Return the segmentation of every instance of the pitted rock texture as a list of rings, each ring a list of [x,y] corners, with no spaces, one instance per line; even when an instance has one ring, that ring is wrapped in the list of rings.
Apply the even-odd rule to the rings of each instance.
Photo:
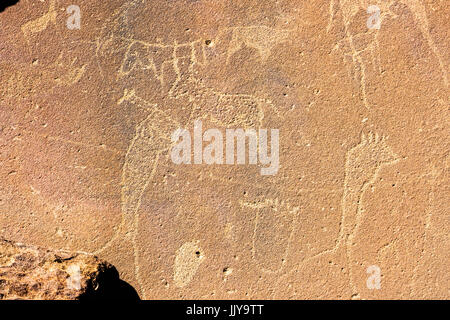
[[[12,299],[55,300],[72,300],[92,297],[102,284],[99,279],[113,267],[106,262],[102,261],[91,255],[79,253],[73,253],[62,251],[54,251],[12,242],[0,239],[0,299]]]
[[[132,284],[144,299],[202,299],[390,299],[433,298],[446,299],[450,297],[449,123],[450,7],[447,0],[265,0],[118,0],[104,1],[82,0],[22,0],[0,13],[0,236],[22,242],[70,250],[91,252],[116,265],[121,277]],[[172,133],[181,127],[192,133],[195,121],[202,120],[203,130],[215,128],[223,133],[229,128],[279,130],[279,171],[274,175],[261,175],[262,164],[176,164],[171,160]],[[67,28],[74,12],[66,9],[72,5],[80,6],[80,29]],[[367,9],[372,5],[379,7],[380,29],[369,29],[368,19],[377,14]]]

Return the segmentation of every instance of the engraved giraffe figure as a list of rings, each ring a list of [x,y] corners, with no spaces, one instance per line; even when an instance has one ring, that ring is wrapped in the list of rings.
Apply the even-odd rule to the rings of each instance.
[[[345,38],[336,45],[334,49],[344,47],[344,57],[350,57],[354,68],[353,73],[353,77],[359,79],[362,97],[364,106],[369,110],[369,103],[366,92],[367,80],[366,74],[368,61],[364,60],[362,53],[369,49],[374,69],[381,73],[381,62],[379,44],[378,38],[379,30],[372,30],[371,39],[366,47],[359,47],[355,42],[358,38],[365,35],[365,33],[359,34],[354,34],[349,30],[349,26],[359,10],[366,10],[371,5],[376,5],[380,7],[381,13],[380,19],[389,16],[395,18],[399,17],[389,9],[396,1],[385,2],[362,0],[330,0],[330,18],[327,28],[327,32],[331,29],[335,13],[334,7],[338,2],[341,10],[345,31]],[[420,0],[397,0],[409,8],[425,40],[438,61],[442,73],[442,77],[445,85],[448,86],[448,71],[443,59],[430,33],[425,7]],[[352,71],[349,71],[351,77]]]
[[[342,201],[343,211],[340,234],[339,235],[338,245],[345,247],[346,256],[346,260],[349,270],[350,285],[354,295],[356,292],[355,285],[353,284],[352,251],[355,236],[360,226],[363,216],[362,198],[366,191],[375,181],[381,169],[385,166],[392,165],[401,159],[391,149],[386,143],[386,139],[378,134],[369,133],[368,136],[362,135],[360,144],[348,151],[345,166],[344,192]]]
[[[362,134],[360,143],[348,151],[346,155],[345,169],[344,188],[341,204],[342,208],[341,219],[337,238],[333,247],[320,252],[302,261],[303,264],[313,261],[325,255],[334,255],[337,257],[341,255],[345,258],[343,262],[349,271],[349,285],[354,295],[357,291],[353,281],[353,268],[351,264],[353,257],[353,253],[352,249],[355,237],[362,222],[364,213],[364,209],[361,201],[366,191],[375,181],[381,169],[385,167],[399,162],[401,158],[393,152],[386,142],[387,138],[376,133],[369,132],[369,135]]]
[[[189,52],[178,55],[180,46],[187,47],[183,44],[174,44],[171,48],[171,55],[167,57],[171,64],[177,76],[175,81],[168,92],[168,96],[174,99],[188,98],[191,114],[184,124],[175,121],[155,104],[151,103],[137,96],[134,90],[126,90],[119,103],[132,103],[145,110],[148,115],[137,127],[135,136],[132,140],[127,151],[122,172],[122,220],[111,240],[97,252],[100,252],[113,245],[119,245],[116,241],[128,242],[133,252],[131,252],[135,268],[135,276],[142,291],[143,287],[139,272],[139,256],[136,242],[139,217],[138,213],[142,196],[153,178],[159,161],[167,161],[172,143],[170,139],[172,132],[179,128],[191,125],[197,117],[209,117],[221,126],[234,125],[241,127],[260,127],[264,116],[264,108],[274,108],[270,101],[243,94],[226,94],[207,87],[199,80],[194,77],[193,70],[197,58],[195,46],[191,46]],[[135,63],[145,67],[141,59],[135,59]]]
[[[133,88],[126,90],[118,103],[132,104],[143,110],[144,118],[136,127],[136,134],[129,144],[122,172],[121,194],[122,210],[122,220],[111,239],[98,252],[114,245],[124,247],[126,258],[134,262],[134,274],[142,293],[143,288],[139,268],[139,251],[137,245],[139,214],[142,196],[154,177],[159,163],[167,161],[172,143],[169,137],[177,128],[191,126],[196,118],[207,118],[221,126],[230,126],[260,128],[264,117],[264,109],[278,114],[270,101],[246,94],[225,93],[207,86],[195,76],[195,66],[206,65],[205,42],[201,39],[184,43],[152,43],[137,39],[130,33],[133,10],[140,12],[140,6],[143,2],[138,0],[134,0],[123,5],[106,24],[97,40],[96,58],[101,72],[101,58],[107,60],[116,53],[125,51],[123,59],[115,80],[133,80],[133,71],[148,72],[151,80],[158,80],[170,99],[187,101],[191,114],[183,124],[176,121],[158,105],[139,97]],[[173,83],[165,73],[167,69],[177,77]],[[267,32],[266,27],[261,26],[252,30],[256,32]],[[128,245],[121,243],[126,241]]]

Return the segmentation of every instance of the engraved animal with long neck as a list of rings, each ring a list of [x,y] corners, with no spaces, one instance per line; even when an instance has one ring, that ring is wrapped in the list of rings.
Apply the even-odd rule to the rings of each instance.
[[[399,158],[386,143],[386,139],[377,134],[369,133],[368,136],[363,135],[360,144],[348,151],[346,159],[345,168],[344,191],[342,203],[342,214],[341,229],[339,235],[337,246],[345,249],[346,257],[346,263],[349,269],[349,274],[351,288],[354,294],[356,291],[353,281],[353,249],[354,239],[361,223],[363,217],[362,198],[367,188],[375,182],[379,172],[384,166],[393,164],[399,160]]]
[[[431,36],[425,7],[420,0],[393,0],[389,2],[373,2],[365,0],[330,0],[330,21],[327,30],[330,30],[335,16],[334,9],[336,3],[339,3],[339,8],[342,14],[342,18],[345,32],[345,38],[338,43],[337,47],[343,47],[343,51],[344,57],[351,57],[353,68],[350,72],[359,81],[364,106],[369,109],[370,103],[366,91],[368,73],[366,72],[371,62],[362,53],[369,49],[373,68],[381,74],[381,66],[380,47],[378,37],[380,30],[383,29],[383,18],[389,16],[396,18],[399,16],[391,11],[391,6],[396,3],[399,2],[406,6],[410,11],[422,35],[438,62],[440,67],[444,84],[448,87],[448,71],[447,66],[432,37]],[[360,10],[366,11],[370,5],[377,5],[380,9],[381,29],[369,33],[355,33],[350,27],[354,18]],[[362,39],[357,38],[362,37]]]
[[[341,204],[342,208],[341,218],[338,235],[335,244],[332,248],[322,251],[308,258],[304,259],[302,263],[310,263],[315,266],[318,259],[324,256],[332,255],[346,267],[349,271],[348,273],[350,289],[354,295],[357,291],[353,279],[353,246],[355,237],[362,222],[364,217],[364,208],[362,202],[363,197],[368,188],[374,184],[381,169],[400,161],[400,157],[394,153],[386,142],[387,138],[370,132],[368,135],[362,134],[360,143],[348,151],[346,155],[345,169],[344,188]]]
[[[187,100],[188,106],[192,111],[189,118],[183,123],[176,122],[168,113],[138,96],[134,92],[121,99],[119,103],[129,103],[143,108],[148,115],[137,127],[135,136],[132,140],[127,151],[122,172],[122,221],[110,241],[97,252],[100,252],[113,245],[123,246],[125,241],[129,243],[124,247],[131,247],[133,252],[128,252],[135,265],[135,275],[142,290],[142,287],[138,268],[139,262],[137,240],[136,241],[139,217],[138,213],[142,197],[153,178],[160,161],[165,162],[169,157],[169,151],[173,143],[170,138],[175,129],[191,126],[196,117],[208,117],[220,126],[234,125],[240,127],[260,127],[264,116],[263,109],[273,107],[270,102],[249,95],[227,94],[219,92],[207,87],[192,75],[196,59],[192,57],[192,52],[181,56],[177,56],[176,46],[173,46],[173,54],[168,59],[172,61],[173,69],[177,77],[168,93],[169,97],[176,100],[183,99],[184,104]]]

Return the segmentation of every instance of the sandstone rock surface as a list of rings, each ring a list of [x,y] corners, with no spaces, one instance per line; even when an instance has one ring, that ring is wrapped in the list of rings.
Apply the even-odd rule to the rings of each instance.
[[[449,122],[450,8],[447,0],[266,0],[109,0],[22,0],[0,13],[0,236],[16,241],[73,251],[91,252],[115,265],[122,278],[134,286],[142,298],[161,299],[197,298],[212,299],[311,299],[373,299],[450,298]],[[262,158],[243,164],[174,163],[172,133],[183,128],[194,138],[194,124],[201,120],[203,131],[214,129],[223,135],[230,128],[279,130],[279,167],[274,175],[261,175]],[[203,141],[204,149],[213,141]]]

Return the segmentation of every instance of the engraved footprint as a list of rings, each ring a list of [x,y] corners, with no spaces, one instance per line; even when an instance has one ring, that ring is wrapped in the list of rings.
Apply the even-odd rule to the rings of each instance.
[[[275,199],[267,199],[263,201],[245,202],[241,200],[240,203],[241,207],[254,209],[256,211],[255,216],[255,223],[252,242],[252,257],[263,271],[271,273],[275,273],[281,271],[286,262],[289,252],[289,247],[291,243],[296,219],[299,211],[299,207],[293,207],[286,201]]]

